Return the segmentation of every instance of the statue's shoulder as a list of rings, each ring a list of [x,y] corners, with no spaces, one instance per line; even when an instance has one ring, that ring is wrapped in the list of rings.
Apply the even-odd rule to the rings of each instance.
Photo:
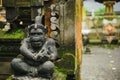
[[[55,40],[51,38],[47,38],[47,40],[46,41],[48,45],[52,45],[50,44],[54,45],[55,44]]]

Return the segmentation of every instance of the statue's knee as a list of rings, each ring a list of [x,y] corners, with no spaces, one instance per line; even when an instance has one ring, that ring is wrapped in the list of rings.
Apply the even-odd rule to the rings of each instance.
[[[42,67],[49,70],[50,69],[54,69],[54,64],[50,61],[48,61],[44,63]]]
[[[44,72],[47,72],[55,70],[54,69],[54,64],[50,61],[45,62],[42,66],[41,64],[39,67],[39,71],[42,72],[40,71]]]
[[[11,65],[11,66],[15,66],[19,64],[21,61],[21,59],[17,58],[16,58],[12,60]]]
[[[50,61],[45,62],[43,65],[40,66],[38,70],[40,74],[52,74],[54,71],[54,64]]]

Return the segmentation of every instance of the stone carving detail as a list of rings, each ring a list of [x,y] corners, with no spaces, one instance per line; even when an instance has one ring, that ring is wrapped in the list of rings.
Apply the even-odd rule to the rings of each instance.
[[[50,20],[51,24],[51,32],[50,36],[54,38],[55,38],[59,35],[60,31],[59,26],[59,6],[57,4],[53,4],[50,6],[51,10],[51,16]]]
[[[46,38],[45,36],[47,32],[47,27],[46,27],[42,24],[40,23],[35,24],[37,23],[33,24],[29,26],[28,25],[29,37],[25,38],[22,42],[20,49],[21,53],[23,57],[22,59],[20,58],[16,58],[12,60],[11,65],[12,68],[14,72],[13,80],[54,80],[52,79],[53,77],[54,69],[54,65],[53,61],[57,58],[57,50],[55,46],[55,41],[51,38]]]

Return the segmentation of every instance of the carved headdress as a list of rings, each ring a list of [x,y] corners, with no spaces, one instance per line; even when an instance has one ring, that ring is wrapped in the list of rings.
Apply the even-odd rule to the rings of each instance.
[[[43,31],[44,33],[45,31],[45,35],[48,31],[48,28],[42,24],[42,21],[40,17],[38,15],[35,19],[35,23],[28,26],[28,30],[30,34],[31,29],[42,29]]]

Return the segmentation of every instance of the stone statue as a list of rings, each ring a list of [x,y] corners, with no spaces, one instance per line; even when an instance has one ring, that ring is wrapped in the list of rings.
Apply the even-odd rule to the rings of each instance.
[[[50,38],[46,38],[45,36],[47,32],[47,28],[41,24],[35,24],[37,23],[33,24],[29,26],[28,27],[29,33],[29,37],[25,38],[22,42],[22,44],[20,48],[21,53],[23,57],[22,59],[20,58],[16,58],[12,60],[11,65],[12,68],[14,72],[14,76],[15,76],[13,80],[53,80],[51,79],[54,71],[54,65],[53,61],[57,58],[57,50],[55,46],[55,42],[54,40]],[[33,79],[36,78],[38,79]]]

